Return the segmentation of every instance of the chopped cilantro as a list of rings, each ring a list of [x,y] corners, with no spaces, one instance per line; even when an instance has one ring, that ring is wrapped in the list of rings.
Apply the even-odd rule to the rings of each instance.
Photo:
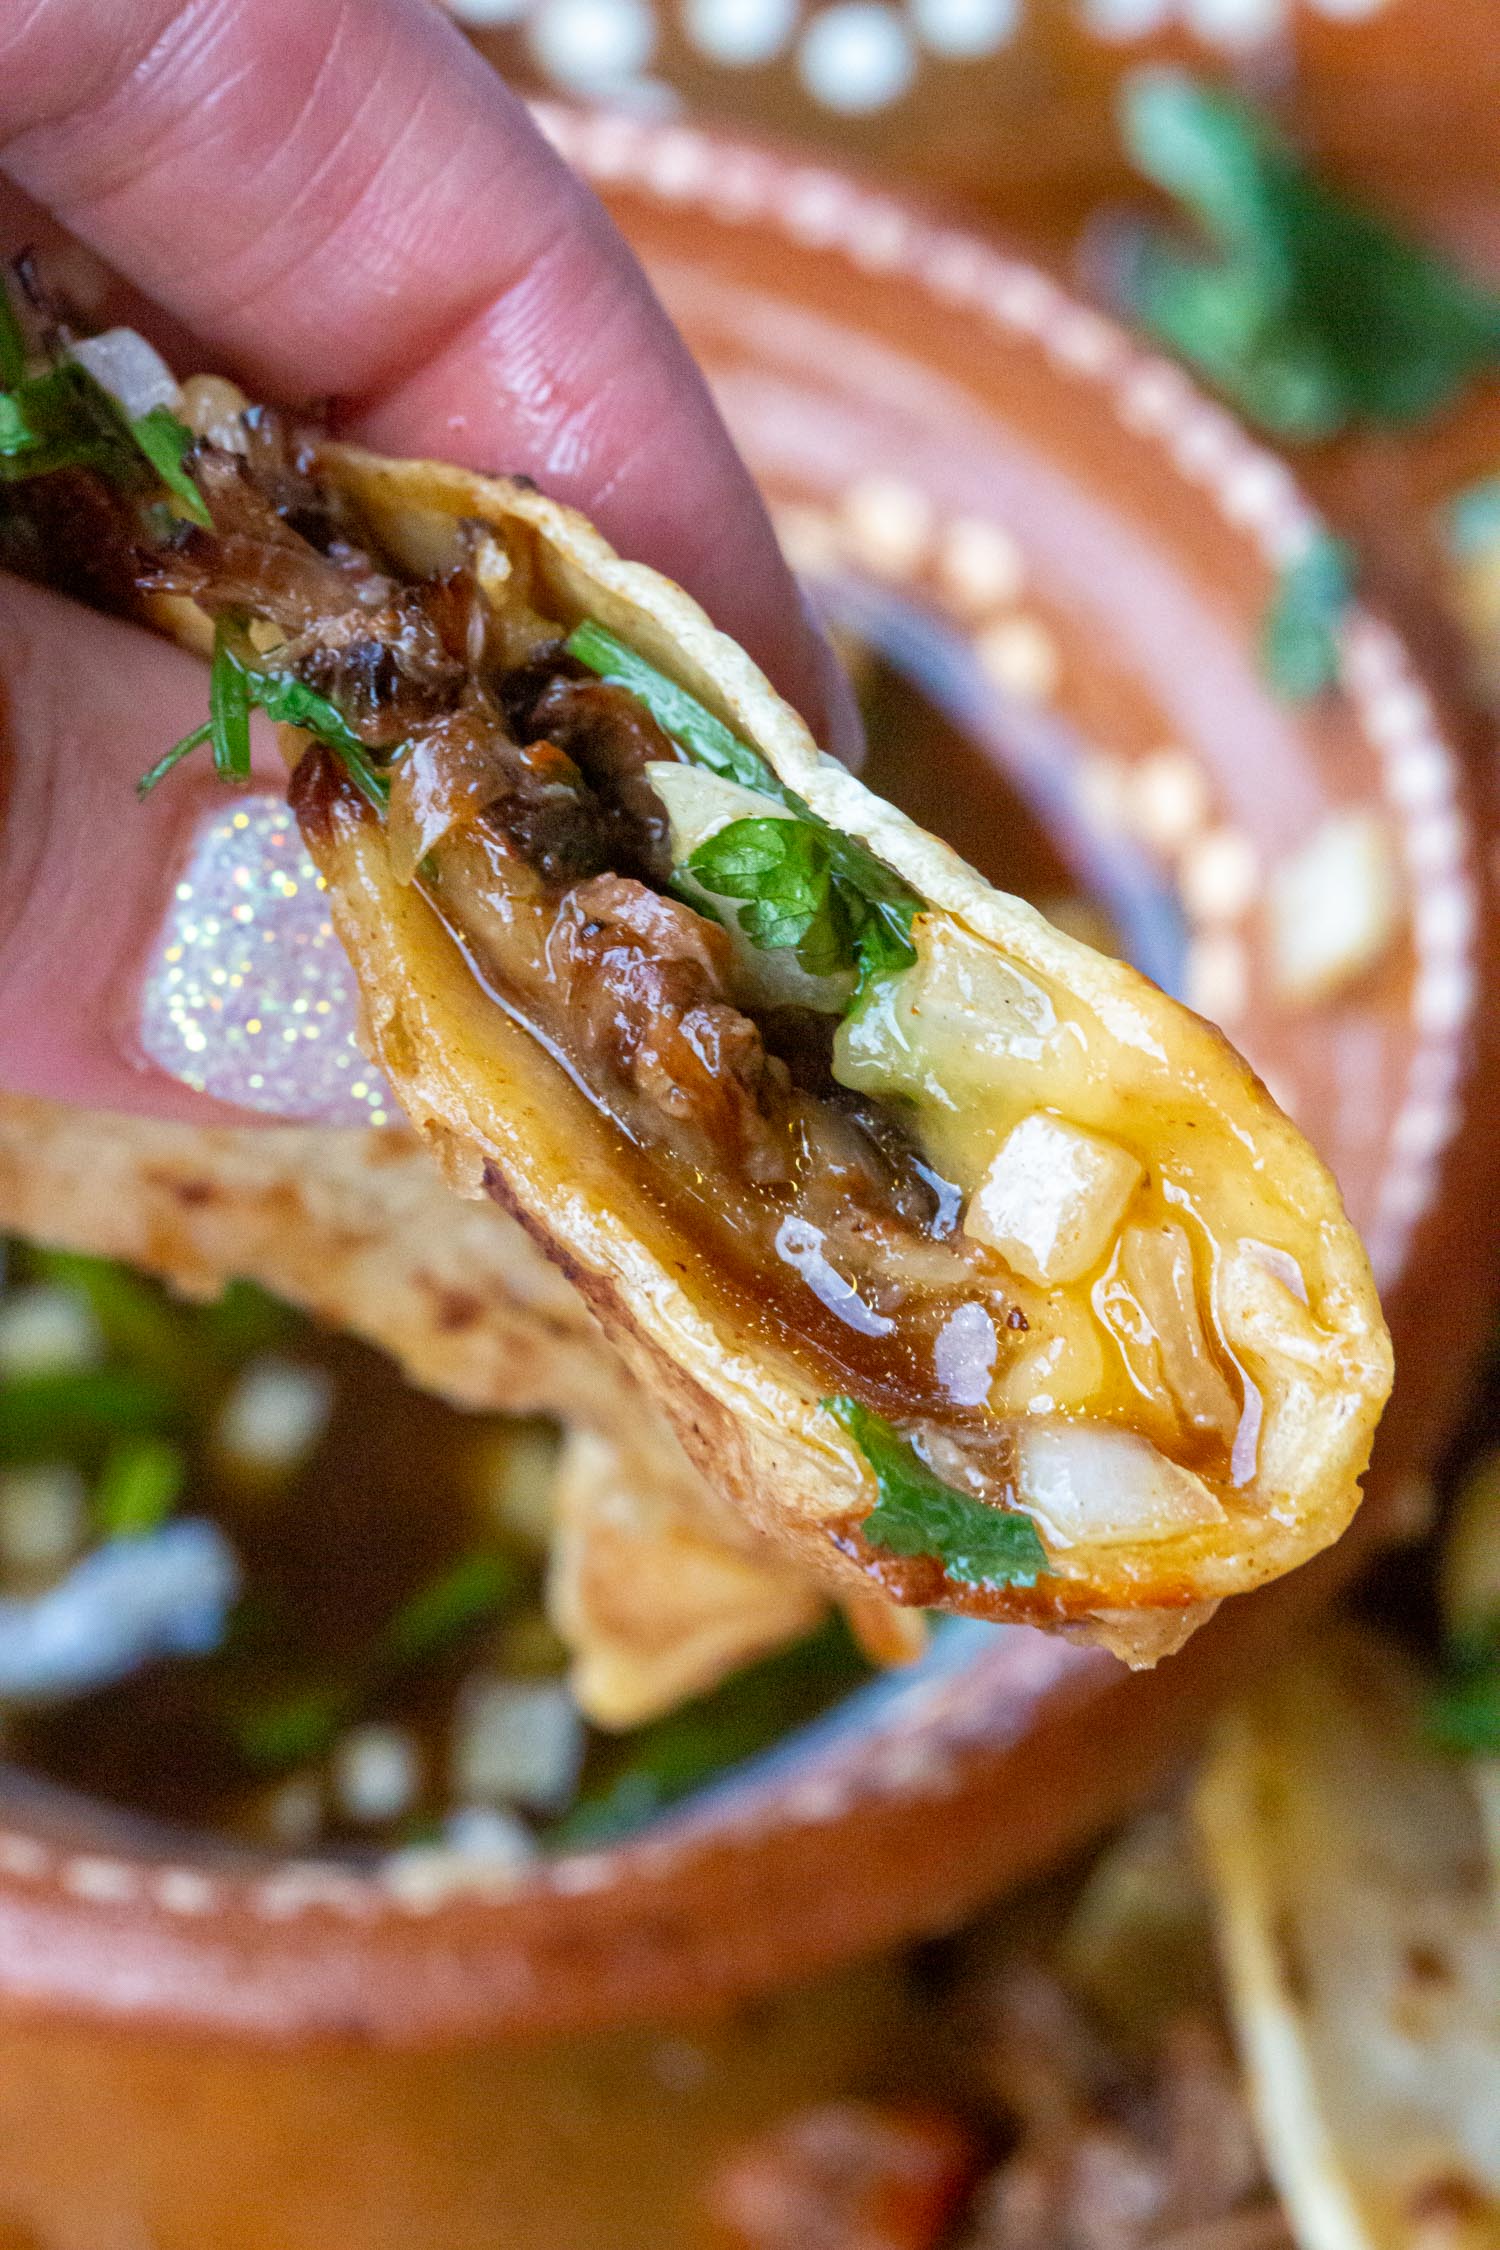
[[[0,1385],[0,1462],[11,1464],[82,1454],[117,1436],[159,1434],[176,1426],[179,1418],[177,1402],[168,1386],[133,1369],[109,1367],[67,1369],[10,1378]]]
[[[388,1662],[405,1665],[423,1662],[504,1609],[517,1592],[517,1572],[503,1554],[480,1551],[463,1557],[412,1596],[385,1626],[384,1649]]]
[[[700,845],[687,862],[688,871],[713,894],[748,902],[739,917],[740,930],[757,948],[794,948],[800,965],[811,975],[834,975],[850,966],[852,933],[824,835],[804,822],[772,817],[734,820]]]
[[[724,1771],[768,1748],[868,1679],[872,1671],[840,1618],[833,1617],[806,1638],[731,1676],[715,1689],[634,1730],[616,1744],[602,1744],[595,1750],[604,1770],[550,1830],[546,1840],[554,1849],[604,1844],[632,1832]]]
[[[1166,227],[1150,226],[1139,236],[1123,286],[1127,310],[1196,368],[1253,421],[1282,438],[1313,441],[1355,424],[1402,425],[1443,408],[1475,375],[1500,366],[1500,299],[1313,176],[1267,118],[1237,96],[1173,68],[1157,67],[1134,72],[1122,89],[1122,126],[1128,150],[1140,170],[1191,214],[1213,247],[1208,254],[1187,246]]]
[[[229,1713],[227,1722],[241,1756],[252,1766],[268,1772],[282,1771],[321,1757],[331,1748],[343,1726],[353,1714],[354,1698],[341,1685],[306,1688]]]
[[[1455,1637],[1446,1651],[1441,1681],[1428,1708],[1429,1733],[1442,1748],[1461,1755],[1500,1757],[1500,1617],[1488,1626]]]
[[[687,753],[691,762],[744,786],[781,799],[781,789],[769,764],[685,689],[656,669],[605,628],[586,620],[570,634],[565,644],[567,653],[601,676],[625,688],[642,704],[663,730]]]
[[[1354,566],[1353,550],[1344,542],[1322,533],[1284,572],[1263,624],[1260,652],[1262,671],[1281,695],[1294,700],[1307,700],[1335,686],[1339,675],[1341,626],[1353,592]]]
[[[101,1535],[112,1539],[138,1537],[152,1531],[170,1516],[180,1497],[186,1475],[186,1462],[181,1448],[162,1438],[146,1437],[119,1442],[108,1452],[93,1497],[93,1513]]]
[[[215,769],[221,781],[242,782],[249,780],[251,767],[250,721],[251,699],[249,674],[236,652],[235,643],[242,628],[223,616],[216,621],[213,659],[210,678],[210,710],[209,733]]]
[[[25,344],[12,307],[0,287],[0,374],[0,482],[30,479],[69,467],[90,468],[125,487],[143,482],[146,467],[173,495],[184,512],[200,525],[211,525],[210,513],[184,462],[195,441],[192,432],[163,405],[133,419],[81,363],[64,358],[34,374],[27,375]]]
[[[859,1528],[866,1543],[903,1556],[929,1556],[940,1562],[947,1577],[959,1583],[984,1587],[1031,1586],[1047,1568],[1047,1555],[1032,1520],[1023,1513],[998,1509],[968,1498],[941,1480],[887,1421],[848,1396],[825,1399],[825,1407],[853,1437],[875,1477],[880,1500]]]
[[[698,846],[687,867],[707,889],[752,903],[739,925],[748,939],[761,948],[795,947],[802,966],[817,975],[857,970],[856,1010],[876,982],[915,964],[911,931],[923,900],[861,842],[828,824],[782,782],[763,758],[688,693],[596,623],[584,622],[567,638],[567,653],[634,695],[690,760],[777,803],[796,815],[795,821],[750,819],[730,824]]]
[[[388,805],[390,784],[386,773],[374,764],[369,750],[333,704],[290,673],[261,668],[247,662],[237,636],[221,622],[216,632],[214,662],[210,682],[210,720],[181,739],[137,783],[137,793],[144,798],[182,760],[208,740],[213,744],[215,769],[224,780],[241,781],[249,778],[249,712],[258,708],[274,721],[297,727],[315,737],[338,756],[350,778],[379,813]]]
[[[161,404],[140,417],[131,418],[129,426],[139,448],[154,467],[162,483],[175,495],[191,519],[205,527],[212,526],[212,518],[198,487],[182,463],[195,442],[193,432]]]

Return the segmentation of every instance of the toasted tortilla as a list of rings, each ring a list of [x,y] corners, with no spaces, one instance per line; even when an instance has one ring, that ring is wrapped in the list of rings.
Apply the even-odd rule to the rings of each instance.
[[[1199,1822],[1215,1897],[1226,1984],[1267,2161],[1304,2250],[1494,2250],[1500,2243],[1500,1926],[1486,1872],[1480,1813],[1465,1762],[1436,1753],[1423,1728],[1427,1685],[1399,1647],[1345,1627],[1276,1679],[1224,1725],[1198,1791]]]
[[[1254,1457],[1222,1521],[1164,1536],[1122,1534],[1105,1489],[1088,1495],[1098,1535],[1047,1535],[1048,1568],[1033,1586],[962,1583],[927,1557],[893,1556],[857,1536],[876,1496],[868,1464],[824,1408],[820,1386],[777,1341],[733,1321],[683,1237],[662,1238],[614,1131],[533,1036],[489,997],[419,887],[397,880],[383,827],[371,814],[306,825],[363,998],[366,1040],[408,1116],[461,1194],[499,1200],[570,1277],[629,1366],[660,1402],[689,1457],[747,1521],[840,1590],[875,1584],[899,1599],[1084,1630],[1148,1662],[1222,1598],[1280,1574],[1332,1541],[1349,1521],[1391,1371],[1389,1344],[1364,1255],[1325,1167],[1220,1035],[1129,969],[1053,929],[1027,904],[1000,892],[819,751],[799,718],[683,592],[652,571],[620,559],[588,523],[525,484],[325,446],[319,469],[351,499],[384,561],[418,577],[453,565],[464,523],[488,527],[530,603],[566,628],[592,618],[724,720],[823,821],[864,843],[928,903],[914,930],[923,969],[945,946],[1050,993],[1093,1047],[1081,1088],[1008,1057],[1011,1111],[1057,1110],[1086,1131],[1125,1141],[1191,1211],[1208,1245],[1210,1317],[1257,1398],[1258,1428],[1240,1431]],[[1064,1442],[1089,1416],[1088,1400],[1049,1418]],[[994,1031],[980,1000],[971,1025],[976,1043]],[[1040,1376],[1019,1420],[1048,1405]]]

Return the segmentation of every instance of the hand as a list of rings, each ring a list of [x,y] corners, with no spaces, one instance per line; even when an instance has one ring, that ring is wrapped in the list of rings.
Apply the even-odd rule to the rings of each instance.
[[[601,206],[550,150],[520,103],[425,0],[87,0],[34,0],[0,25],[0,161],[9,180],[150,300],[131,312],[184,372],[183,332],[255,395],[292,402],[334,398],[338,424],[379,449],[523,471],[594,518],[619,547],[677,577],[756,657],[835,749],[858,740],[846,692],[781,560],[766,516],[690,357]],[[207,1120],[232,1114],[143,1063],[136,1041],[139,963],[163,912],[185,837],[217,784],[180,778],[138,809],[133,781],[204,709],[203,671],[135,629],[84,615],[54,596],[8,583],[0,623],[8,772],[0,858],[0,1083],[66,1100]],[[35,208],[10,229],[11,251],[38,234]]]

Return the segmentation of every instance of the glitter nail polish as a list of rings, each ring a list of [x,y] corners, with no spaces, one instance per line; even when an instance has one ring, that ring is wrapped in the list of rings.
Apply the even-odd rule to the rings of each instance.
[[[386,1124],[397,1115],[389,1087],[354,1044],[357,996],[351,971],[330,923],[324,889],[284,800],[261,792],[238,796],[200,824],[148,962],[142,995],[139,1042],[150,1060],[186,1085],[227,1102],[287,1118],[339,1124]]]

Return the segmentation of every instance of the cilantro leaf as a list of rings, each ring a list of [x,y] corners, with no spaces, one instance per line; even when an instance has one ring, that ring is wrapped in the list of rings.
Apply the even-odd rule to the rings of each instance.
[[[767,761],[690,695],[602,627],[588,620],[575,629],[565,644],[568,654],[633,695],[692,762],[769,798],[797,816],[795,823],[753,820],[732,823],[699,846],[688,865],[709,890],[755,902],[739,925],[752,942],[765,947],[796,946],[801,965],[815,975],[855,969],[858,980],[852,1008],[859,1010],[878,981],[913,965],[917,957],[910,932],[924,901],[858,839],[834,828],[780,781]],[[736,891],[707,870],[726,862],[752,889]],[[738,830],[790,830],[789,837],[740,838]]]
[[[713,894],[748,902],[738,921],[743,934],[758,948],[794,948],[800,965],[811,975],[834,975],[852,965],[852,935],[835,885],[827,840],[813,827],[795,820],[769,817],[733,821],[704,841],[688,859],[688,871]]]
[[[1500,1619],[1494,1620],[1487,1629],[1480,1628],[1453,1639],[1446,1653],[1442,1678],[1428,1709],[1428,1730],[1442,1748],[1464,1756],[1500,1756]]]
[[[1473,376],[1500,365],[1500,299],[1470,282],[1442,257],[1400,234],[1314,177],[1267,120],[1239,97],[1160,66],[1133,73],[1122,90],[1122,127],[1128,150],[1140,170],[1192,215],[1217,254],[1201,255],[1155,225],[1138,236],[1124,284],[1127,307],[1141,323],[1201,372],[1251,419],[1283,438],[1312,440],[1358,423],[1402,425],[1442,408]]]
[[[210,680],[210,739],[216,773],[224,781],[246,781],[250,778],[251,756],[249,724],[251,704],[248,674],[233,645],[242,627],[222,616],[217,622]]]
[[[129,426],[139,448],[156,471],[162,483],[176,496],[191,519],[211,529],[213,519],[196,484],[182,464],[195,442],[194,435],[165,405],[158,405],[143,416],[130,419]]]
[[[119,1442],[106,1456],[92,1499],[93,1514],[103,1536],[111,1539],[140,1537],[155,1529],[170,1516],[180,1496],[186,1477],[186,1461],[182,1449],[164,1438],[146,1437]]]
[[[356,1702],[347,1687],[319,1685],[227,1712],[226,1720],[240,1756],[250,1765],[267,1772],[282,1771],[323,1757],[355,1712]]]
[[[358,788],[379,813],[388,806],[390,784],[385,772],[374,764],[370,752],[333,703],[290,674],[249,665],[235,643],[237,635],[223,624],[216,632],[214,664],[210,682],[211,719],[179,740],[137,783],[137,795],[146,797],[175,766],[206,741],[213,741],[215,768],[223,780],[249,779],[248,716],[252,709],[262,709],[273,721],[299,727],[333,750]]]
[[[383,1638],[383,1650],[388,1662],[402,1666],[425,1661],[504,1609],[517,1591],[517,1572],[506,1556],[487,1550],[464,1556],[417,1591],[389,1620]]]
[[[1337,683],[1340,665],[1340,631],[1353,590],[1354,556],[1348,544],[1323,533],[1285,570],[1263,624],[1260,648],[1261,670],[1280,694],[1292,700],[1306,700],[1325,692]]]
[[[584,620],[565,641],[566,652],[604,678],[627,689],[665,732],[687,752],[691,762],[761,793],[781,795],[770,764],[689,693],[596,622]]]
[[[117,483],[130,484],[137,476],[143,463],[128,426],[110,395],[76,362],[64,361],[0,393],[0,481],[21,481],[70,467],[93,468]]]
[[[940,1480],[889,1422],[848,1396],[836,1396],[822,1403],[854,1439],[875,1476],[880,1500],[859,1528],[866,1543],[896,1554],[930,1556],[940,1562],[947,1577],[959,1583],[983,1587],[1030,1586],[1047,1570],[1047,1554],[1029,1515],[998,1509],[968,1498]]]

